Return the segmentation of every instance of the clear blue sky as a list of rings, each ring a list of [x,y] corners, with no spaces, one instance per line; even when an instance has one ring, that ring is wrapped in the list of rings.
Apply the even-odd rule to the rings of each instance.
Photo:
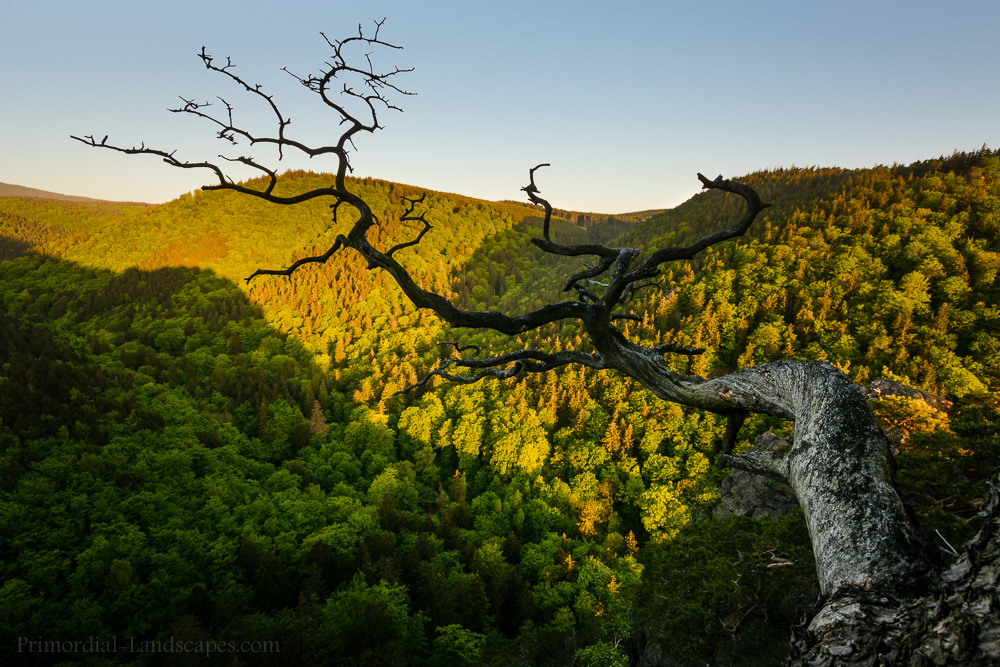
[[[551,161],[552,167],[539,173],[538,185],[555,206],[586,211],[619,212],[674,206],[698,190],[695,172],[733,177],[764,168],[813,165],[854,167],[907,162],[1000,143],[1000,2],[771,1],[733,2],[480,2],[252,1],[5,1],[0,118],[0,181],[71,194],[118,200],[166,201],[210,181],[211,174],[174,169],[149,156],[132,157],[86,148],[68,135],[111,135],[110,143],[160,146],[191,162],[213,157],[226,148],[203,122],[164,111],[182,95],[209,100],[219,93],[237,104],[238,119],[259,120],[257,105],[201,66],[195,55],[204,44],[214,56],[231,56],[241,75],[273,92],[292,121],[292,137],[321,144],[337,131],[331,115],[279,68],[315,74],[329,51],[318,32],[341,37],[376,18],[388,17],[382,36],[406,48],[392,60],[415,70],[404,83],[419,95],[402,101],[406,113],[384,115],[385,131],[359,140],[354,173],[489,199],[520,199],[530,165]],[[283,166],[328,171],[331,163],[295,159]]]

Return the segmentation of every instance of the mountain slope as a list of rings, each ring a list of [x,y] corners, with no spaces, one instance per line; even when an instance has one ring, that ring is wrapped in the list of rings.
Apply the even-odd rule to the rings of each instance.
[[[62,194],[13,184],[0,183],[0,197],[36,198],[80,202],[100,202],[101,200],[86,197]]]
[[[72,639],[82,626],[98,635],[281,640],[289,663],[398,664],[610,664],[637,657],[643,641],[658,642],[666,661],[724,663],[752,653],[765,665],[782,660],[790,625],[816,595],[807,537],[798,513],[771,524],[745,518],[691,523],[717,500],[721,473],[713,465],[723,420],[662,403],[624,377],[569,368],[514,383],[428,384],[414,393],[396,396],[453,349],[446,342],[481,344],[484,354],[529,344],[550,350],[587,346],[571,322],[509,340],[487,332],[454,331],[409,305],[392,283],[345,252],[287,278],[243,279],[259,266],[284,266],[306,253],[324,250],[349,221],[332,222],[325,202],[280,208],[228,193],[202,192],[156,207],[0,198],[0,330],[0,606],[0,636]],[[902,491],[925,525],[957,545],[975,529],[975,498],[1000,460],[1000,252],[1000,159],[987,152],[892,168],[779,170],[748,176],[775,205],[745,239],[724,244],[691,263],[664,266],[663,284],[632,303],[623,334],[638,342],[704,346],[704,356],[666,359],[674,369],[710,375],[780,357],[827,358],[860,382],[891,378],[954,401],[949,414],[902,396],[873,405],[895,437]],[[429,192],[425,204],[431,233],[396,255],[422,283],[475,308],[525,309],[560,295],[560,281],[587,260],[545,257],[529,242],[539,223],[537,208]],[[740,215],[735,202],[708,194],[625,229],[630,220],[554,221],[557,242],[611,238],[649,248],[702,234]],[[418,188],[370,180],[350,181],[379,215],[376,244],[398,243],[419,231],[400,222],[400,196],[420,196]],[[736,447],[745,449],[763,431],[787,432],[785,422],[750,417]],[[287,187],[312,188],[328,177],[302,172],[289,175]],[[241,655],[249,664],[267,664],[268,656]]]

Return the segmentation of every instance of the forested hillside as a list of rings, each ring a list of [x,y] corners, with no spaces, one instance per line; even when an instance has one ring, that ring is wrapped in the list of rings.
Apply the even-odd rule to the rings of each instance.
[[[416,312],[390,281],[345,251],[285,278],[244,279],[260,267],[279,267],[329,246],[350,220],[333,221],[326,202],[279,207],[228,192],[199,192],[159,206],[1,198],[0,212],[0,646],[16,647],[21,636],[37,640],[107,639],[280,642],[279,654],[245,651],[238,659],[249,664],[475,665],[626,665],[656,655],[679,664],[781,664],[790,630],[818,593],[805,527],[797,511],[776,519],[712,518],[725,472],[714,461],[724,427],[722,418],[665,404],[620,375],[570,368],[512,383],[447,384],[437,378],[403,395],[458,341],[496,352],[529,343],[550,350],[586,346],[572,325],[550,326],[513,342],[491,333],[450,330],[427,312]],[[745,237],[668,268],[661,285],[634,301],[625,336],[647,345],[670,342],[707,349],[701,356],[667,358],[676,370],[710,376],[779,358],[828,359],[861,385],[885,378],[946,400],[891,395],[872,402],[896,449],[900,487],[932,539],[958,545],[975,532],[978,495],[1000,460],[1000,157],[985,150],[911,165],[862,170],[792,169],[754,173],[742,179],[774,203]],[[580,262],[544,254],[529,242],[541,221],[536,208],[430,192],[422,205],[433,230],[395,255],[419,282],[471,308],[517,312],[554,299]],[[740,208],[722,195],[710,191],[653,217],[565,213],[551,228],[554,239],[657,249],[730,225]],[[398,221],[418,188],[368,179],[350,182],[380,218],[375,245],[388,246],[417,236],[418,226]],[[174,664],[178,655],[124,651],[102,657],[111,664]],[[787,433],[785,422],[751,416],[736,449],[764,432]],[[99,664],[91,654],[18,655],[14,662]],[[324,184],[323,174],[291,173],[281,187],[304,189]],[[232,657],[184,655],[183,660],[216,665]]]

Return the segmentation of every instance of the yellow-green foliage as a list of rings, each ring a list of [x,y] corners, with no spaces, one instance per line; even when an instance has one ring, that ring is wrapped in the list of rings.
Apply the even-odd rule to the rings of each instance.
[[[727,524],[690,522],[717,499],[715,454],[724,424],[720,418],[664,404],[628,378],[571,367],[514,383],[447,384],[436,379],[415,392],[397,396],[453,350],[445,341],[482,345],[484,355],[529,345],[549,350],[588,347],[580,328],[564,322],[508,340],[490,332],[450,331],[431,313],[415,311],[393,284],[346,251],[288,277],[242,281],[258,267],[278,267],[327,248],[352,220],[332,221],[326,201],[285,208],[225,192],[200,192],[157,207],[0,199],[0,609],[0,637],[78,638],[81,627],[94,636],[280,638],[297,661],[391,664],[506,664],[515,656],[537,663],[620,664],[637,617],[679,663],[775,645],[773,624],[791,622],[799,599],[787,602],[789,586],[808,598],[812,573],[804,528],[794,515],[773,527],[742,519]],[[761,172],[745,179],[775,203],[745,238],[707,251],[695,261],[665,267],[661,288],[647,290],[629,307],[641,320],[620,325],[631,341],[705,346],[704,356],[667,358],[676,371],[715,375],[778,358],[827,358],[861,383],[885,376],[956,402],[949,417],[905,400],[876,404],[876,412],[906,437],[899,463],[904,496],[951,541],[969,535],[975,495],[1000,456],[996,428],[1000,365],[1000,180],[1000,159],[986,151],[908,166],[865,170],[814,169]],[[428,192],[424,211],[433,228],[419,245],[396,254],[420,283],[468,307],[520,312],[560,297],[563,279],[581,268],[579,260],[545,255],[529,242],[541,219],[536,208]],[[649,220],[565,213],[551,227],[556,240],[656,247],[685,242],[732,223],[740,203],[709,192]],[[381,248],[410,238],[418,228],[400,223],[400,196],[420,196],[413,187],[367,179],[350,182],[381,220],[371,239]],[[749,448],[756,433],[789,425],[751,415],[736,447]],[[328,176],[301,172],[286,177],[287,193],[328,184]]]

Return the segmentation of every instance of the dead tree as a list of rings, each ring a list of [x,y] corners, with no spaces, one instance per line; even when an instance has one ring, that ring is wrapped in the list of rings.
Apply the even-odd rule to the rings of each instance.
[[[793,445],[785,452],[752,451],[736,455],[722,454],[723,463],[782,481],[793,490],[803,510],[815,554],[819,581],[825,604],[816,618],[855,634],[865,630],[843,620],[855,617],[841,612],[845,600],[902,600],[923,594],[933,562],[930,547],[918,537],[893,483],[891,453],[865,397],[842,372],[826,362],[776,361],[710,379],[670,371],[663,357],[669,354],[695,355],[704,351],[670,344],[645,347],[628,340],[615,322],[638,317],[627,310],[639,291],[653,286],[665,263],[688,260],[707,248],[744,235],[760,212],[769,207],[751,187],[719,177],[711,180],[699,174],[703,188],[719,190],[743,198],[747,211],[731,227],[708,235],[687,246],[661,248],[645,256],[637,249],[590,244],[565,245],[551,238],[552,208],[536,186],[534,166],[523,189],[530,201],[544,208],[541,237],[531,241],[544,252],[571,258],[593,258],[593,262],[569,277],[563,288],[568,298],[520,315],[465,310],[417,284],[394,254],[418,243],[432,228],[418,208],[423,199],[403,198],[407,209],[401,219],[421,225],[415,238],[380,250],[366,236],[377,221],[368,203],[353,191],[346,177],[350,171],[349,150],[356,136],[381,130],[380,114],[398,109],[392,98],[411,94],[395,83],[403,69],[377,70],[371,56],[375,51],[400,48],[381,39],[379,21],[373,31],[339,40],[324,38],[334,54],[319,75],[293,76],[339,117],[341,130],[336,143],[312,148],[289,135],[289,123],[269,94],[237,75],[230,59],[222,66],[202,48],[201,63],[269,106],[276,119],[277,133],[264,137],[236,125],[232,105],[221,98],[220,112],[189,99],[173,112],[194,115],[214,125],[218,138],[232,144],[267,145],[312,156],[331,155],[338,165],[331,186],[293,194],[275,194],[278,173],[248,156],[220,157],[223,162],[182,162],[173,153],[144,146],[125,148],[89,137],[72,137],[93,147],[126,153],[158,156],[173,167],[211,169],[218,179],[205,190],[229,190],[284,206],[329,196],[334,219],[345,204],[358,217],[346,234],[339,235],[324,254],[302,258],[283,269],[257,269],[246,281],[263,276],[288,276],[309,263],[324,263],[335,253],[349,249],[360,254],[371,268],[387,272],[415,307],[430,309],[454,328],[491,329],[511,336],[562,320],[579,321],[595,351],[565,350],[554,353],[524,349],[488,358],[462,355],[469,349],[456,344],[453,353],[423,379],[438,376],[460,384],[544,372],[572,363],[598,370],[615,370],[635,380],[663,400],[714,412],[729,418],[726,440],[731,444],[746,413],[761,413],[794,421]],[[798,660],[821,663],[829,658],[854,665],[864,651],[823,629],[799,635]],[[233,161],[260,171],[267,177],[263,188],[249,187],[226,177],[222,164]],[[361,67],[349,59],[361,49]]]

